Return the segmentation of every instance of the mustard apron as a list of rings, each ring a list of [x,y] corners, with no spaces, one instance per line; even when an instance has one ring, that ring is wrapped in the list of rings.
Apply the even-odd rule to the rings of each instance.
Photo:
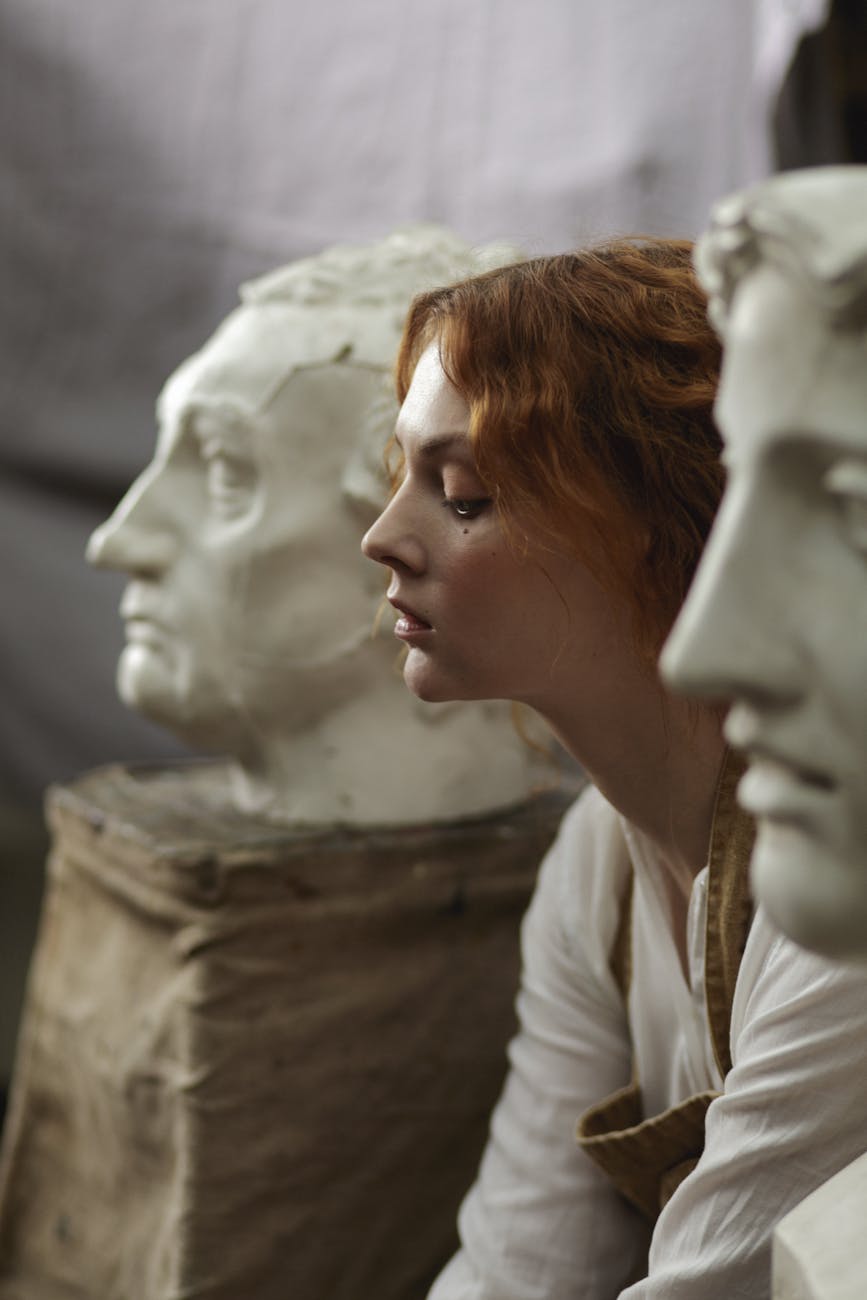
[[[718,1093],[710,1089],[695,1095],[651,1118],[644,1118],[640,1081],[634,1077],[633,1082],[587,1110],[578,1121],[577,1138],[580,1147],[608,1174],[621,1194],[653,1224],[668,1199],[696,1165],[704,1147],[706,1110]],[[754,821],[735,804],[735,789],[744,769],[743,760],[727,752],[718,785],[712,824],[708,871],[705,970],[705,994],[711,1039],[716,1063],[724,1079],[731,1067],[730,1044],[731,1008],[737,976],[752,918],[752,902],[749,889],[749,865],[755,833]],[[631,979],[630,944],[632,893],[631,886],[623,905],[622,921],[610,962],[626,999]]]

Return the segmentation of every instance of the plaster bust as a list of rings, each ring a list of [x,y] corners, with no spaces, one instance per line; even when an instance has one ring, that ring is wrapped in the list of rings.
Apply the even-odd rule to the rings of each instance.
[[[116,676],[121,699],[196,747],[231,756],[229,797],[242,809],[296,822],[398,823],[457,818],[508,805],[526,797],[530,784],[527,755],[505,704],[423,707],[406,692],[396,663],[391,623],[382,613],[383,584],[376,566],[360,557],[359,540],[386,498],[379,456],[397,414],[389,374],[409,300],[421,288],[469,275],[515,255],[501,246],[475,252],[447,231],[420,225],[365,246],[338,246],[241,287],[241,301],[208,342],[170,377],[157,402],[158,436],[155,456],[110,517],[90,538],[87,555],[93,564],[130,573],[121,607],[127,638]]]
[[[759,830],[752,864],[755,893],[781,928],[808,948],[840,957],[867,956],[867,166],[807,170],[781,175],[720,203],[695,259],[726,349],[716,410],[728,467],[728,488],[688,599],[662,655],[662,669],[670,684],[687,693],[732,701],[724,727],[730,743],[746,752],[750,764],[739,788],[739,800],[758,817]]]

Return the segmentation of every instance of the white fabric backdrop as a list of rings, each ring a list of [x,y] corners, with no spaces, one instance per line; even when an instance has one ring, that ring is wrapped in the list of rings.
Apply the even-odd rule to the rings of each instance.
[[[116,610],[122,580],[88,570],[82,557],[85,540],[151,453],[153,400],[162,381],[231,308],[239,281],[336,240],[379,236],[406,219],[439,219],[472,241],[509,235],[538,253],[618,231],[694,234],[703,226],[712,198],[769,171],[768,112],[801,32],[824,20],[825,0],[376,0],[1,0],[0,5],[0,357],[0,538],[7,578],[0,625],[0,799],[37,797],[44,783],[105,760],[169,754],[170,740],[124,710],[114,697],[113,672],[122,637]]]

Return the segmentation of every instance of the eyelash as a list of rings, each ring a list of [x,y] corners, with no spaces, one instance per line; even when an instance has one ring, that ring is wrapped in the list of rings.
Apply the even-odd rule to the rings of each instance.
[[[471,520],[477,518],[490,503],[490,498],[465,499],[461,498],[444,498],[443,506],[449,508],[461,520]]]

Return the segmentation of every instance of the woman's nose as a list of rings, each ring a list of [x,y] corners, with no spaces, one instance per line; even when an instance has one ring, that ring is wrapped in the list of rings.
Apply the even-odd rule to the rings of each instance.
[[[178,540],[168,511],[161,507],[160,498],[165,496],[167,486],[150,470],[146,470],[133,484],[110,517],[94,531],[87,543],[86,558],[93,566],[130,573],[142,577],[158,577],[167,570],[177,554]]]
[[[420,573],[425,568],[425,550],[417,528],[414,524],[412,512],[407,501],[402,500],[400,488],[363,537],[361,547],[364,555],[398,572]]]

